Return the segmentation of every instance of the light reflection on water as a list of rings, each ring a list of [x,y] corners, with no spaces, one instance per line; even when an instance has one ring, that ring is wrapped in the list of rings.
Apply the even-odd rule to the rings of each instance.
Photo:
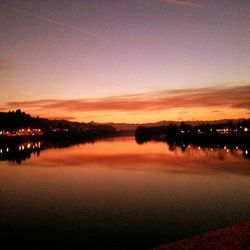
[[[239,157],[249,158],[249,154],[247,148],[243,149],[240,147],[236,146],[204,147],[199,146],[190,144],[184,144],[179,145],[171,144],[167,144],[163,142],[150,142],[150,146],[148,146],[148,143],[140,144],[140,147],[134,143],[132,138],[125,138],[115,139],[117,147],[114,147],[113,142],[114,138],[112,139],[107,139],[103,141],[98,141],[98,144],[95,144],[95,153],[92,160],[95,161],[97,153],[99,157],[101,152],[102,157],[106,156],[111,155],[115,157],[118,155],[124,155],[126,159],[128,154],[142,155],[145,160],[147,151],[152,155],[152,149],[156,149],[156,154],[160,153],[169,156],[172,152],[175,156],[179,154],[191,156],[192,158],[202,156],[209,158],[216,158],[222,160],[232,156]],[[0,145],[0,160],[4,161],[7,160],[14,163],[23,163],[26,159],[30,159],[32,155],[40,156],[40,152],[48,149],[55,148],[65,148],[70,146],[68,145],[54,145],[47,142],[40,141],[36,142],[29,142],[17,144],[4,145]],[[80,144],[76,146],[78,150],[74,149],[76,155],[78,151],[81,156],[84,152],[79,151],[79,145],[80,146],[87,150],[87,157],[85,153],[85,158],[88,158],[90,152],[91,144],[94,144],[94,142],[90,142],[88,143]],[[104,148],[108,148],[109,152],[102,149]],[[64,160],[66,158],[60,157],[60,160]],[[97,150],[101,151],[99,153],[98,154]],[[68,152],[67,148],[65,152]],[[127,142],[130,141],[130,144]],[[60,150],[61,152],[64,150]]]
[[[58,149],[53,148],[42,151],[38,157],[33,155],[16,168],[9,166],[16,166],[6,161],[0,162],[0,179],[1,183],[0,202],[0,212],[3,219],[0,227],[4,242],[11,242],[14,238],[22,244],[45,244],[50,240],[52,245],[59,248],[63,245],[78,243],[84,247],[88,246],[104,249],[118,248],[135,249],[143,249],[236,223],[250,219],[250,165],[249,160],[244,159],[244,152],[237,149],[219,148],[201,148],[187,145],[184,151],[181,147],[169,148],[167,144],[159,142],[150,142],[140,145],[136,144],[133,138],[117,138],[110,140],[105,140],[90,144],[79,145]],[[28,149],[32,150],[33,146],[31,143]],[[40,143],[40,149],[44,148]]]

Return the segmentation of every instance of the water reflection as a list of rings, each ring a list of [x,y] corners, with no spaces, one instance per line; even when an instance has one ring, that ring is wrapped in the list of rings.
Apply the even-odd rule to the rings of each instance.
[[[0,144],[0,161],[8,161],[12,163],[20,164],[29,159],[33,157],[39,157],[41,152],[45,150],[47,150],[51,148],[64,148],[69,147],[73,145],[76,145],[76,143],[69,143],[68,141],[64,142],[60,141],[61,142],[40,141],[28,141],[30,142],[15,143],[17,142],[9,143],[4,143]],[[88,143],[94,143],[94,141],[88,141]],[[86,142],[81,143],[85,145]]]
[[[21,164],[24,160],[29,159],[30,159],[32,155],[37,156],[39,156],[41,151],[45,149],[46,148],[43,144],[43,142],[39,142],[29,142],[18,144],[14,144],[0,145],[0,160],[3,161],[8,161],[14,163]]]
[[[138,151],[139,148],[144,149],[146,144],[148,149],[157,143],[161,149],[163,155],[162,156],[165,162],[167,159],[165,158],[171,151],[174,155],[183,154],[183,156],[195,157],[199,157],[202,155],[207,158],[212,158],[221,160],[225,160],[229,157],[236,157],[248,159],[250,158],[249,150],[246,146],[228,145],[208,145],[210,146],[188,144],[184,142],[178,144],[169,142],[165,144],[164,142],[148,142],[143,144],[133,145],[132,148],[134,147],[135,151],[131,152],[129,148],[125,149],[123,144],[119,146],[124,149],[124,150],[117,155],[117,146],[113,147],[113,143],[114,139],[112,138],[108,140],[106,138],[104,147],[107,147],[107,143],[109,144],[110,152],[112,156],[111,159],[107,160],[107,152],[102,156],[99,155],[97,159],[93,159],[97,156],[94,155],[92,161],[100,160],[105,162],[111,160],[115,162],[118,160],[117,157],[124,158],[125,162],[128,160],[131,161],[134,159],[139,162],[144,159],[148,160],[144,153],[143,157],[139,157],[143,155],[135,155],[134,152]],[[43,141],[36,141],[38,142],[33,142],[5,144],[0,145],[0,161],[8,161],[14,163],[21,164],[26,160],[31,158],[40,156],[40,152],[51,148],[66,148],[77,144],[63,143],[54,143]],[[131,136],[130,138],[124,138],[119,140],[125,142],[131,141],[130,144],[133,144],[134,140]],[[95,141],[85,142],[77,145],[85,145],[87,142],[92,144],[96,142]],[[90,156],[84,155],[86,161],[90,161]],[[116,145],[118,140],[116,138]],[[126,153],[129,152],[130,156]],[[167,145],[167,148],[163,145]],[[131,149],[131,145],[129,146]]]
[[[189,144],[185,144],[179,145],[153,141],[138,145],[132,137],[123,138],[118,138],[89,143],[76,144],[71,146],[62,144],[58,145],[50,143],[42,142],[27,143],[16,145],[9,145],[1,148],[0,160],[18,164],[29,166],[56,167],[61,166],[86,167],[98,166],[119,169],[151,170],[169,172],[206,174],[212,171],[222,172],[220,171],[249,175],[250,171],[248,154],[237,146],[233,148],[225,145],[222,147],[205,147]]]
[[[14,242],[19,242],[26,250],[38,245],[46,249],[80,248],[85,249],[148,249],[158,245],[245,221],[250,219],[250,165],[241,148],[231,148],[225,145],[219,148],[185,144],[185,147],[153,141],[139,145],[132,138],[119,138],[58,148],[57,146],[43,142],[35,144],[21,144],[12,149],[10,145],[1,148],[2,155],[9,155],[14,149],[18,153],[28,152],[32,154],[28,160],[22,161],[21,168],[9,167],[14,165],[4,161],[0,162],[0,181],[1,185],[0,200],[0,208],[1,218],[0,229],[2,242],[9,246]],[[36,152],[41,152],[37,158]]]
[[[222,160],[226,159],[229,154],[236,157],[244,157],[245,159],[249,159],[248,149],[239,148],[238,146],[226,146],[228,145],[223,146],[209,147],[200,146],[189,144],[183,144],[179,145],[167,143],[170,151],[179,152],[181,151],[184,154],[191,155],[189,156],[199,155],[201,152],[208,157],[216,158]]]

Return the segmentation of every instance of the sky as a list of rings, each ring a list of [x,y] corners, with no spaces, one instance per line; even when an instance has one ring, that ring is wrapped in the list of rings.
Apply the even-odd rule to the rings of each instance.
[[[0,0],[0,112],[19,109],[36,116],[76,121],[117,122],[139,123],[166,120],[212,120],[250,117],[250,0],[244,0],[86,0],[36,1]]]

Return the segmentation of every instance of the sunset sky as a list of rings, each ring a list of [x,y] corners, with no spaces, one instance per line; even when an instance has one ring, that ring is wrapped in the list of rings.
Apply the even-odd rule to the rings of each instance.
[[[68,119],[73,121],[120,122],[154,122],[162,120],[209,120],[229,118],[250,118],[250,0],[102,0],[63,0],[44,1],[1,0],[0,8],[0,111],[8,111],[20,108],[25,112],[43,117]]]

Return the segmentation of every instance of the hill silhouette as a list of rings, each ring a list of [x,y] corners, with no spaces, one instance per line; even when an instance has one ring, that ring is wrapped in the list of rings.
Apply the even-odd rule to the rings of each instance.
[[[9,140],[20,140],[20,138],[29,137],[29,139],[35,139],[35,137],[38,137],[33,131],[38,129],[42,132],[38,135],[44,139],[48,139],[56,141],[58,140],[69,141],[78,141],[95,139],[96,138],[117,136],[117,129],[109,125],[92,123],[94,122],[88,123],[72,122],[65,120],[52,120],[44,118],[32,117],[19,109],[15,111],[5,112],[0,112],[0,141]]]

